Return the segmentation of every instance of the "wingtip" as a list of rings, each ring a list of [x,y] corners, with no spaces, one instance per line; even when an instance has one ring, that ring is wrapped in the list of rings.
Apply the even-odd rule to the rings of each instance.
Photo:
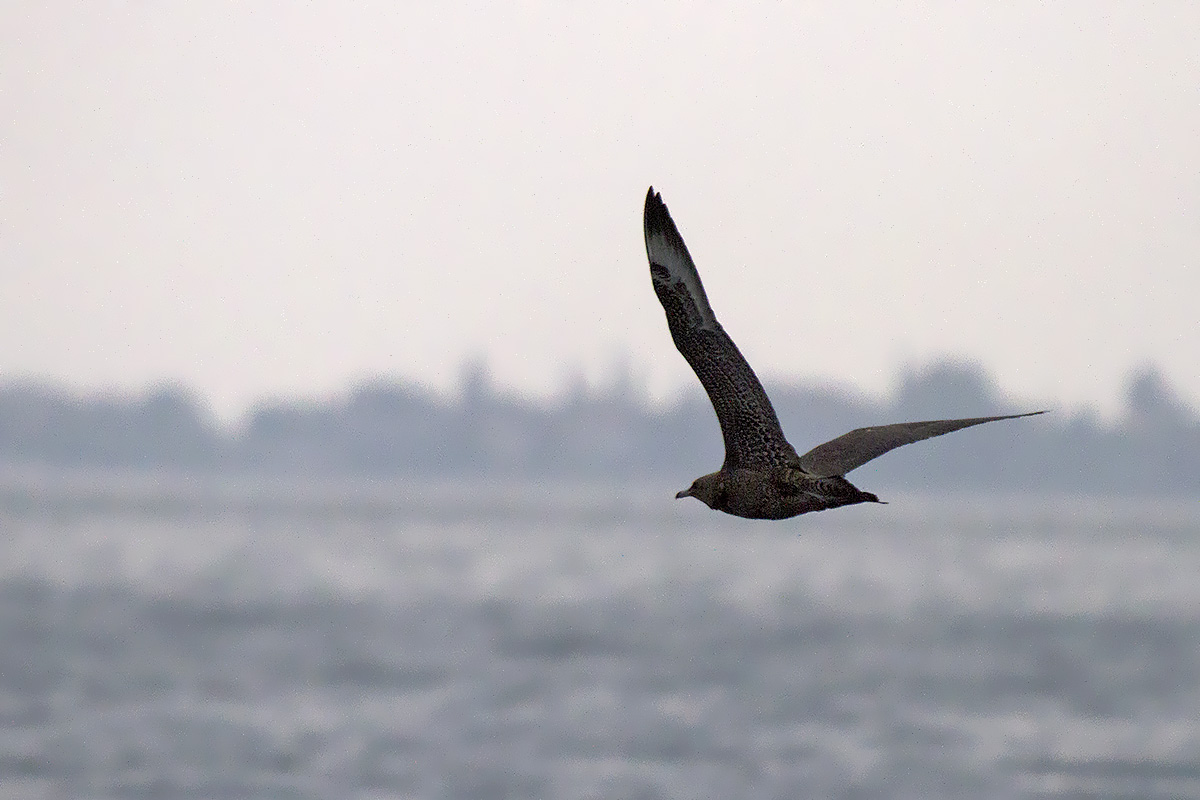
[[[661,193],[656,192],[653,186],[650,186],[647,193],[645,201],[645,207],[647,211],[661,207],[665,209],[665,205],[662,200]]]
[[[643,220],[646,233],[657,232],[667,229],[670,224],[670,215],[659,193],[651,186],[648,191],[645,202]]]

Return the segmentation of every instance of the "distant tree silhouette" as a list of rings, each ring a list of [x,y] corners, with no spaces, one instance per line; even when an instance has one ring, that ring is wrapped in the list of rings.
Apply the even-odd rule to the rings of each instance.
[[[220,434],[197,397],[182,387],[170,385],[158,386],[142,397],[130,398],[106,397],[83,399],[57,388],[24,383],[0,390],[0,463],[21,464],[50,464],[71,468],[109,466],[125,468],[202,470],[215,467],[223,450]]]
[[[1145,366],[1133,372],[1127,381],[1125,397],[1126,417],[1124,428],[1127,433],[1122,442],[1126,461],[1141,467],[1134,477],[1134,488],[1143,491],[1188,489],[1197,485],[1196,475],[1200,475],[1200,425],[1155,366]]]

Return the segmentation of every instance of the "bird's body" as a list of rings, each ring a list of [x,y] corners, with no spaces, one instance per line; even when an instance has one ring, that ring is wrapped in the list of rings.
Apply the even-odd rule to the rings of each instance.
[[[724,469],[697,479],[689,489],[679,493],[676,497],[696,497],[714,509],[737,516],[755,519],[785,519],[805,513],[863,502],[882,502],[873,494],[860,491],[842,476],[815,477],[792,465],[763,468],[740,468]]]
[[[676,497],[696,497],[714,509],[745,518],[784,519],[804,513],[864,502],[882,502],[873,494],[856,489],[843,475],[895,447],[986,422],[1032,415],[1022,414],[906,423],[860,428],[819,446],[800,457],[787,441],[760,381],[715,317],[687,248],[659,195],[650,187],[644,208],[644,233],[653,286],[665,312],[672,339],[705,388],[720,422],[727,454],[721,470],[701,477]]]

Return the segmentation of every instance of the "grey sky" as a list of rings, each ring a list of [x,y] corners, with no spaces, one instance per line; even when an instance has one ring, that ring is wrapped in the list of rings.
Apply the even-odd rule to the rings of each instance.
[[[1193,3],[992,4],[794,3],[686,4],[477,3],[17,3],[0,13],[0,376],[39,375],[90,388],[135,388],[164,377],[192,384],[228,413],[263,393],[321,394],[378,372],[452,388],[464,356],[486,354],[500,383],[540,394],[556,389],[570,370],[601,376],[623,349],[657,395],[691,385],[694,379],[672,346],[647,274],[639,226],[646,185],[660,188],[696,258],[715,310],[761,376],[827,379],[886,390],[898,365],[950,354],[983,360],[1017,396],[1113,410],[1127,369],[1147,361],[1158,362],[1193,404],[1200,403],[1200,145],[1200,6]]]

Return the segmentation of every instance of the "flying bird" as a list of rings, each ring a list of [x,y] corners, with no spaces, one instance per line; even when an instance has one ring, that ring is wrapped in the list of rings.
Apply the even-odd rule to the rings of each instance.
[[[785,519],[805,513],[865,502],[882,503],[875,494],[859,490],[844,477],[847,473],[897,447],[983,423],[1035,415],[1043,412],[958,419],[911,422],[859,428],[818,446],[800,457],[784,436],[771,402],[755,373],[716,318],[688,250],[660,195],[650,186],[644,209],[644,236],[654,290],[663,307],[673,341],[706,390],[721,425],[726,455],[721,470],[696,479],[689,488],[678,493],[676,498],[695,497],[715,510],[750,519]]]

